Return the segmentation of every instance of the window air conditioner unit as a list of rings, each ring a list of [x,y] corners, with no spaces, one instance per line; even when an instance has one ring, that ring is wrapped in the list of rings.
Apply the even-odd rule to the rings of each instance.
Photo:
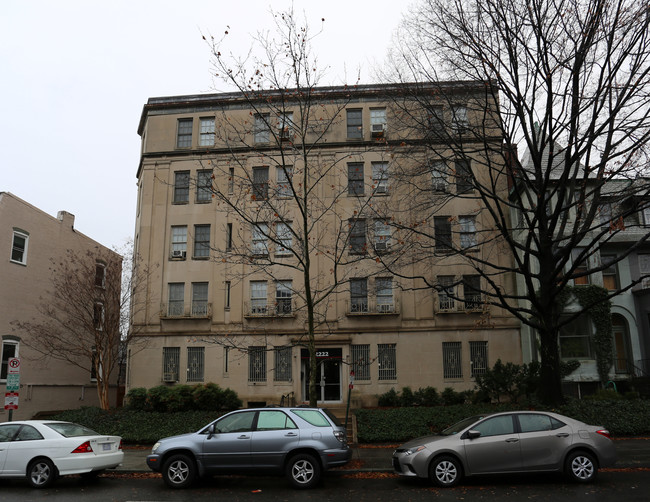
[[[175,251],[172,251],[172,258],[185,258],[186,256],[186,251],[177,250],[173,250]]]
[[[387,251],[390,246],[387,242],[383,241],[379,242],[376,242],[375,245],[375,249],[378,253],[379,252]]]
[[[380,136],[384,134],[385,130],[385,124],[371,124],[371,132],[373,136]]]
[[[378,184],[375,191],[377,193],[387,193],[387,185],[383,184]]]
[[[170,383],[178,381],[178,377],[177,373],[171,372],[165,372],[163,375],[163,381],[167,383]]]

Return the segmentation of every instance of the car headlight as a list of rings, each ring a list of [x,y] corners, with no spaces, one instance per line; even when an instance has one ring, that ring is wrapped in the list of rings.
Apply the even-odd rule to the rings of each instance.
[[[425,449],[425,446],[421,445],[406,449],[405,451],[405,455],[412,455],[416,453]]]
[[[154,454],[159,447],[161,443],[159,442],[157,442],[153,445],[151,453]]]

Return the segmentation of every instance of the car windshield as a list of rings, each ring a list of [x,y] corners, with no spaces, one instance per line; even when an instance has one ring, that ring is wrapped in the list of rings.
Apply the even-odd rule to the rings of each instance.
[[[448,436],[457,434],[469,426],[485,417],[477,414],[477,416],[468,417],[443,430],[440,434],[444,436]]]
[[[81,425],[73,423],[59,422],[61,423],[46,423],[45,425],[65,437],[95,436],[99,434],[93,430]]]

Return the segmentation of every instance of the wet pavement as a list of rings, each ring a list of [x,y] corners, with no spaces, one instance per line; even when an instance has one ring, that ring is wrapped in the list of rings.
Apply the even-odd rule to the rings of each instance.
[[[335,470],[341,472],[392,472],[391,459],[394,448],[399,445],[379,445],[363,444],[352,446],[353,453],[352,460],[345,466]],[[614,442],[618,453],[618,458],[615,468],[636,468],[641,467],[650,468],[650,438],[615,438]],[[151,451],[150,447],[131,446],[126,445],[124,449],[125,457],[122,465],[116,470],[130,472],[151,472],[146,463],[146,457]]]

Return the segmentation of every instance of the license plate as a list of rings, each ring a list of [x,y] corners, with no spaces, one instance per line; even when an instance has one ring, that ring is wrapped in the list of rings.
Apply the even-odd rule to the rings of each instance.
[[[110,451],[111,449],[111,445],[108,443],[106,443],[102,445],[103,452],[104,451]]]

